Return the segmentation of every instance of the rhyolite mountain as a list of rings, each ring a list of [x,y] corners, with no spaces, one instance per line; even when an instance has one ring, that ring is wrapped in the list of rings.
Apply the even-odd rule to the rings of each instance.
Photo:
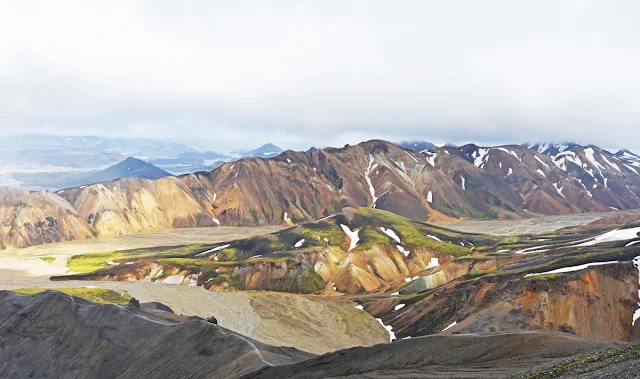
[[[126,281],[142,280],[202,287],[210,291],[239,290],[262,290],[313,294],[331,297],[343,295],[358,303],[358,308],[379,319],[390,333],[390,340],[436,334],[504,332],[518,330],[545,330],[565,332],[592,339],[628,341],[640,339],[638,284],[640,264],[640,225],[637,214],[622,218],[608,217],[584,229],[553,232],[535,236],[501,237],[457,232],[408,219],[385,211],[368,208],[350,209],[317,222],[305,223],[269,235],[205,245],[193,245],[100,253],[71,257],[69,267],[82,267],[83,273],[51,278],[55,280]],[[624,226],[617,223],[632,221]]]
[[[538,214],[552,215],[640,208],[640,169],[595,146],[583,146],[550,156],[522,146],[512,145],[485,147],[466,145],[459,147],[441,147],[417,153],[384,141],[374,140],[342,148],[327,148],[302,152],[286,151],[270,159],[252,158],[226,163],[211,171],[162,178],[154,181],[127,178],[105,183],[67,189],[59,194],[98,235],[115,235],[178,227],[229,225],[255,225],[297,223],[318,219],[340,212],[344,207],[374,207],[416,220],[443,220],[461,217],[484,218],[507,217],[515,218]],[[5,219],[6,230],[12,229],[13,217]],[[32,219],[31,225],[44,220]]]

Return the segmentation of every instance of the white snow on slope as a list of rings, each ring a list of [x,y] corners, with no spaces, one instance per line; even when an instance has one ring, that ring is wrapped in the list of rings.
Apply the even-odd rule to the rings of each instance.
[[[533,157],[536,159],[536,160],[547,168],[550,168],[548,164],[547,164],[541,159],[536,155],[536,156]]]
[[[513,169],[511,168],[509,168],[507,176],[509,176],[513,174]]]
[[[284,215],[284,221],[287,221],[288,219],[288,212],[285,212]]]
[[[544,245],[542,246],[538,246],[527,248],[520,250],[516,251],[516,254],[529,254],[539,252],[540,249],[543,249],[547,247],[549,247],[552,245]]]
[[[502,147],[498,147],[497,149],[512,155],[513,156],[520,161],[521,161],[521,159],[517,154],[515,151],[506,149],[507,148]]]
[[[305,240],[306,239],[303,239],[297,242],[296,243],[294,246],[295,248],[299,248],[300,247],[304,244]]]
[[[200,256],[213,252],[220,251],[232,245],[229,244],[225,244],[227,245],[222,245],[211,249],[198,254],[195,256]]]
[[[560,187],[559,184],[560,183],[554,183],[554,186],[557,191],[562,197],[566,197],[562,192],[564,187]]]
[[[364,307],[362,305],[358,305],[353,308],[360,310],[364,310]]]
[[[428,237],[440,242],[442,242],[442,240],[437,237],[432,235],[428,235]]]
[[[461,180],[461,188],[464,190],[466,190],[465,181],[464,175],[463,177],[462,175],[460,176]]]
[[[410,251],[404,249],[404,247],[400,245],[397,245],[397,248],[399,252],[403,253],[405,257],[409,255],[410,253]]]
[[[619,261],[607,261],[605,262],[596,262],[590,263],[574,266],[565,267],[557,269],[539,273],[530,273],[524,276],[525,278],[534,276],[550,274],[571,272],[580,271],[590,267],[595,266],[605,265],[619,263]]]
[[[212,218],[213,221],[218,225],[220,225],[221,224],[219,220],[216,218]]]
[[[382,227],[380,227],[380,230],[385,234],[396,241],[398,243],[402,242],[401,241],[399,237],[393,230]]]
[[[428,269],[440,266],[438,258],[431,258],[429,263],[425,268],[425,270]]]
[[[617,170],[617,171],[622,172],[619,166],[613,162],[609,161],[606,157],[605,155],[601,154],[601,156],[606,163],[610,166]]]
[[[479,168],[486,162],[486,158],[488,157],[489,149],[481,148],[479,148],[478,151],[473,151],[475,152],[471,155],[474,159],[474,165]]]
[[[417,159],[407,152],[405,151],[406,154],[417,163],[419,163]]]
[[[625,245],[625,247],[629,247],[634,245],[640,243],[640,240],[635,240],[637,241],[633,241]]]
[[[405,304],[398,304],[398,305],[394,307],[394,311],[397,311],[405,307],[407,305]]]
[[[424,151],[426,158],[430,165],[435,167],[435,160],[437,156],[437,153],[432,153],[425,151]]]
[[[433,195],[432,191],[429,191],[427,197],[427,201],[430,203],[434,202],[433,201]]]
[[[388,342],[391,342],[397,338],[392,330],[394,328],[390,325],[385,325],[382,320],[383,319],[377,318],[375,319],[386,329],[389,334],[390,341]]]
[[[372,208],[376,208],[376,203],[378,198],[375,195],[375,190],[371,181],[370,176],[371,172],[378,166],[378,164],[374,164],[374,160],[373,155],[369,155],[370,158],[368,167],[366,171],[365,172],[365,179],[369,187],[369,190],[372,197],[373,198],[372,203]]]
[[[546,177],[545,173],[540,169],[537,169],[536,172],[541,175],[541,176]]]
[[[350,239],[350,246],[348,251],[350,251],[354,249],[359,241],[359,237],[358,236],[359,230],[351,231],[349,227],[343,224],[339,224],[344,232]]]
[[[441,331],[443,332],[457,325],[457,322],[455,321],[452,323],[444,329]]]
[[[598,163],[595,157],[595,153],[593,149],[592,148],[588,148],[584,150],[587,159],[601,174],[602,172],[603,166]]]
[[[638,233],[640,232],[640,226],[635,228],[623,229],[618,229],[608,232],[596,237],[592,240],[578,245],[576,246],[590,246],[601,243],[610,242],[630,240],[638,237]]]

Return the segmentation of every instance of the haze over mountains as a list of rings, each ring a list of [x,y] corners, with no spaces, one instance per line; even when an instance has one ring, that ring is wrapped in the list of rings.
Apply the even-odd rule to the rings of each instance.
[[[7,190],[2,206],[6,215],[3,232],[7,244],[20,247],[59,240],[82,238],[93,235],[116,235],[179,227],[297,223],[327,217],[346,207],[376,207],[416,220],[445,220],[463,217],[480,218],[522,218],[533,214],[554,215],[586,212],[634,209],[640,207],[640,169],[632,153],[616,155],[594,146],[561,147],[556,155],[547,155],[520,145],[485,147],[470,145],[458,147],[441,147],[420,152],[409,151],[389,142],[374,140],[351,146],[313,150],[306,152],[287,151],[272,158],[249,158],[223,164],[214,170],[152,180],[130,178],[66,189],[55,194],[42,194]],[[45,221],[49,216],[58,221],[49,211],[54,204],[63,204],[67,211],[62,218],[74,221],[59,224]],[[271,145],[254,154],[271,154]],[[145,165],[147,171],[160,172]],[[68,225],[60,230],[60,224]]]
[[[20,135],[4,138],[0,142],[0,186],[4,186],[34,190],[42,189],[57,190],[76,185],[90,184],[117,178],[113,177],[93,178],[98,172],[123,161],[128,157],[133,157],[153,165],[173,175],[202,171],[208,171],[226,162],[237,159],[245,155],[250,156],[261,149],[268,150],[276,155],[283,150],[271,143],[252,151],[244,152],[215,152],[204,149],[198,149],[173,141],[168,142],[142,138],[119,138],[88,136],[61,136],[33,134],[35,135]],[[139,178],[155,178],[142,175]],[[124,175],[118,177],[127,177],[132,175]]]

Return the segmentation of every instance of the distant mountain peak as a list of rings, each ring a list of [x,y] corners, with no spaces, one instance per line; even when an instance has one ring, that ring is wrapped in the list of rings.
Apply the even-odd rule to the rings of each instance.
[[[406,149],[415,151],[416,152],[420,152],[426,150],[431,149],[436,147],[436,145],[430,142],[424,141],[415,140],[413,141],[402,141],[398,143],[398,146],[400,146]]]
[[[247,152],[242,155],[243,158],[254,157],[269,158],[274,157],[278,155],[284,151],[283,149],[271,143],[268,143],[263,145],[256,149]]]

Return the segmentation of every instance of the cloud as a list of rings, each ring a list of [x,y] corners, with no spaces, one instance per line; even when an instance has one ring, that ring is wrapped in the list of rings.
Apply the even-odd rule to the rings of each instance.
[[[640,28],[635,19],[640,7],[635,1],[482,1],[273,1],[192,1],[192,2],[155,1],[87,3],[82,1],[38,2],[0,1],[0,20],[4,35],[0,42],[0,127],[3,134],[27,130],[66,133],[160,136],[167,138],[209,140],[215,148],[252,146],[267,140],[295,148],[353,143],[369,138],[498,143],[546,140],[575,140],[614,147],[625,146],[640,150],[635,134],[640,120]]]

